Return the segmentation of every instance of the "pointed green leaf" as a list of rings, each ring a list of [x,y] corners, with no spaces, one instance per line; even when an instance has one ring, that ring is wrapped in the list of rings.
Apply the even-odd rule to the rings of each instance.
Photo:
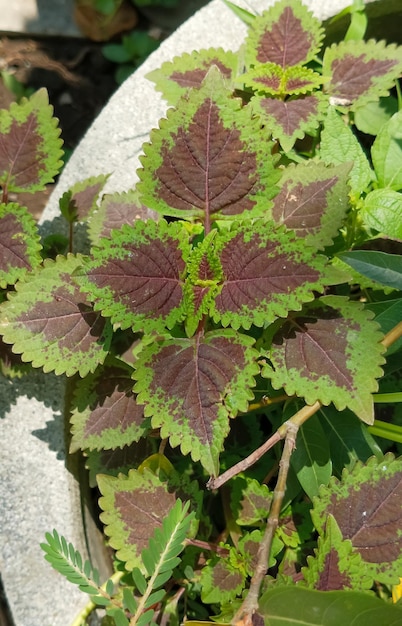
[[[381,365],[383,362],[382,353],[384,349],[380,341],[382,337],[377,325],[371,321],[372,314],[359,303],[349,301],[345,298],[337,296],[326,296],[307,306],[302,315],[291,317],[274,336],[269,353],[270,365],[266,365],[262,372],[263,376],[270,378],[274,388],[285,387],[287,394],[303,396],[309,405],[318,400],[325,405],[333,402],[338,410],[348,407],[362,420],[367,423],[373,423],[374,417],[372,394],[378,387],[376,379],[382,375]]]
[[[220,259],[223,277],[221,289],[210,310],[215,321],[219,321],[225,326],[250,328],[251,324],[262,326],[270,323],[279,317],[286,317],[290,310],[299,310],[303,303],[313,298],[313,290],[322,291],[325,280],[331,281],[331,276],[325,266],[326,262],[325,258],[317,254],[293,234],[267,220],[253,223],[252,229],[247,225],[239,225],[215,241],[216,254]]]
[[[98,248],[93,249],[93,258],[86,266],[86,276],[81,278],[83,286],[94,303],[95,310],[102,311],[102,315],[110,317],[113,324],[123,329],[130,327],[141,332],[163,332],[166,327],[170,328],[184,316],[184,302],[183,291],[184,287],[185,265],[190,249],[187,232],[176,223],[168,224],[164,221],[155,222],[151,220],[147,222],[137,221],[134,226],[124,226],[118,231],[113,231],[109,239],[102,239]]]
[[[169,439],[171,446],[180,446],[183,454],[191,453],[192,458],[200,461],[210,474],[217,475],[219,454],[229,430],[229,416],[235,416],[238,410],[246,410],[254,387],[254,376],[259,371],[256,359],[257,353],[252,347],[253,339],[230,330],[199,333],[189,339],[173,339],[154,344],[141,352],[134,375],[137,382],[134,389],[138,392],[138,401],[145,404],[144,415],[152,415],[152,427],[161,427],[161,436]]]
[[[72,408],[71,422],[72,426],[72,438],[69,452],[88,449],[112,449],[129,445],[134,441],[138,441],[147,431],[148,422],[144,419],[142,406],[138,405],[132,390],[132,369],[122,362],[100,368],[77,383]]]
[[[334,107],[328,107],[328,112],[324,124],[324,128],[321,134],[320,158],[327,164],[331,164],[338,165],[344,163],[354,163],[350,175],[350,181],[352,192],[356,193],[359,197],[362,192],[367,188],[374,176],[366,156],[359,142],[353,133],[350,127],[346,126],[340,115],[336,111]]]
[[[335,105],[348,106],[352,110],[369,101],[377,100],[381,96],[386,96],[396,80],[402,72],[402,47],[394,45],[386,46],[384,41],[376,41],[372,40],[355,42],[351,40],[338,43],[326,48],[323,60],[323,76],[330,80],[326,84],[326,91],[329,95],[331,104]]]
[[[364,133],[376,136],[379,134],[382,128],[398,110],[398,103],[396,98],[393,95],[381,98],[377,101],[369,102],[361,107],[357,108],[354,115],[354,123],[357,129]]]
[[[349,206],[347,178],[351,168],[351,164],[344,164],[337,166],[326,166],[322,163],[311,162],[307,165],[303,164],[287,167],[284,172],[280,183],[281,191],[274,199],[274,205],[272,209],[272,218],[279,224],[283,223],[287,228],[292,230],[308,244],[320,249],[331,244],[338,233]]]
[[[393,329],[402,319],[402,298],[397,298],[395,299],[385,299],[381,301],[367,303],[366,307],[375,313],[375,321],[379,324],[382,331],[385,334]],[[402,337],[401,337],[390,345],[387,350],[387,356],[401,349],[402,345]]]
[[[376,282],[398,290],[402,290],[402,256],[377,251],[363,250],[352,250],[352,251],[340,254],[339,258],[361,274]]]
[[[365,571],[365,565],[359,553],[353,551],[352,541],[344,540],[334,517],[329,514],[324,533],[318,540],[318,547],[315,551],[314,557],[308,557],[308,566],[301,570],[309,588],[321,591],[330,591],[346,589],[352,589],[356,591],[363,591],[371,588],[374,581]]]
[[[334,517],[344,539],[351,541],[354,550],[362,557],[365,567],[365,573],[374,579],[388,585],[398,584],[402,565],[402,536],[400,530],[402,519],[402,461],[389,454],[381,459],[371,458],[365,466],[359,462],[351,472],[344,471],[341,480],[333,478],[328,487],[321,488],[319,496],[314,500],[314,507],[311,513],[315,526],[321,536],[324,533],[329,514]]]
[[[402,618],[402,612],[400,607],[388,604],[382,600],[363,592],[347,591],[336,591],[324,592],[306,589],[299,586],[288,585],[290,586],[277,586],[264,593],[260,600],[259,611],[265,619],[265,624],[271,626],[278,626],[298,624],[305,626],[337,626],[341,623],[356,626],[378,626],[382,624],[389,626],[398,626]]]
[[[25,282],[17,283],[16,292],[11,294],[9,302],[3,303],[0,312],[0,331],[6,343],[12,343],[14,352],[22,355],[22,361],[31,361],[34,367],[43,367],[45,372],[54,371],[58,375],[64,373],[68,376],[78,373],[83,377],[96,369],[97,365],[103,362],[109,350],[112,333],[111,326],[96,313],[80,290],[79,284],[73,275],[84,263],[83,257],[70,255],[66,258],[58,257],[55,262],[47,259],[44,268],[28,276]]]
[[[295,66],[284,68],[274,63],[263,63],[255,65],[252,69],[238,77],[240,81],[253,89],[263,93],[283,98],[288,96],[305,94],[319,88],[322,82],[321,75],[308,68],[300,66]]]
[[[13,284],[23,277],[28,271],[36,268],[42,262],[40,239],[35,221],[26,208],[21,206],[16,203],[9,203],[7,204],[0,204],[0,288],[4,288],[9,284]]]
[[[0,185],[9,192],[33,192],[44,189],[46,184],[52,182],[62,166],[62,142],[57,119],[53,117],[53,107],[49,105],[48,96],[45,89],[41,89],[28,100],[24,98],[20,103],[13,103],[8,110],[4,109],[0,110]]]
[[[304,491],[311,500],[316,494],[317,496],[320,485],[327,485],[332,473],[332,463],[330,455],[330,451],[326,435],[321,425],[317,416],[312,416],[306,423],[301,426],[297,434],[296,447],[292,454],[290,462]]]
[[[388,187],[399,192],[402,188],[402,110],[392,116],[392,118],[382,127],[373,144],[371,151],[374,168],[380,187]]]
[[[135,566],[145,573],[141,552],[147,547],[152,536],[157,528],[161,529],[163,521],[175,504],[179,497],[190,499],[192,508],[196,510],[200,507],[202,495],[195,483],[190,483],[187,477],[173,473],[168,480],[163,481],[150,471],[146,469],[142,472],[132,469],[127,476],[121,474],[117,477],[98,475],[98,485],[102,495],[99,502],[103,512],[100,517],[105,526],[105,533],[110,539],[110,545],[117,550],[117,558],[125,562],[126,570],[132,570]],[[189,532],[193,537],[197,529],[196,521],[192,520]]]
[[[240,99],[232,98],[217,67],[212,67],[200,89],[191,91],[188,96],[181,99],[176,109],[169,109],[166,120],[161,120],[159,129],[152,131],[151,142],[143,147],[145,155],[141,160],[143,167],[138,172],[141,181],[138,186],[143,203],[161,213],[186,219],[197,218],[208,225],[218,217],[232,217],[245,213],[265,211],[272,187],[273,164],[269,143],[261,141],[260,128],[251,118],[248,108],[243,108]]]
[[[283,68],[292,66],[305,64],[312,60],[319,50],[323,32],[320,23],[301,1],[297,0],[289,4],[288,0],[281,0],[252,21],[246,41],[246,65],[252,65],[257,61],[261,63],[275,63]]]
[[[389,188],[377,189],[372,191],[365,197],[361,212],[361,215],[364,223],[367,227],[375,230],[390,239],[402,240],[402,193],[393,190]]]
[[[231,51],[225,51],[220,48],[212,48],[207,50],[193,51],[191,54],[185,53],[178,57],[174,57],[172,61],[164,62],[161,67],[147,74],[147,78],[155,83],[156,88],[171,105],[175,105],[183,95],[184,95],[191,89],[199,89],[210,67],[216,65],[229,84],[238,70],[238,55]]]

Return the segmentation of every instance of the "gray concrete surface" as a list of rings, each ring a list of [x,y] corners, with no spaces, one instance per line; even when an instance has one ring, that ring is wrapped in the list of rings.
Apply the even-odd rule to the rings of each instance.
[[[0,564],[1,574],[16,626],[68,626],[86,599],[51,569],[44,560],[39,547],[46,531],[55,528],[79,546],[82,541],[78,487],[64,467],[63,430],[61,412],[63,393],[63,381],[37,373],[21,381],[0,383],[0,437],[3,444],[0,470]],[[245,25],[219,0],[214,0],[176,31],[119,89],[92,125],[67,165],[44,213],[45,228],[51,228],[51,222],[58,213],[58,199],[72,183],[98,173],[111,172],[107,191],[127,190],[135,184],[141,146],[166,110],[166,105],[144,76],[165,61],[184,51],[211,46],[221,46],[227,49],[237,48],[245,33]],[[309,4],[318,16],[327,17],[348,4],[348,0],[309,0]],[[269,0],[251,0],[240,4],[259,10],[273,3]]]
[[[78,37],[82,36],[79,31],[73,20],[73,0],[0,0],[0,32],[15,34],[24,34],[54,36],[56,35]]]

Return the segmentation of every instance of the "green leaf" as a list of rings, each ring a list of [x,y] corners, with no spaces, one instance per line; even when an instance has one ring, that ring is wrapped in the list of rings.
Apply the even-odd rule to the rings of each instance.
[[[9,284],[13,284],[25,276],[27,272],[36,268],[42,262],[40,239],[35,220],[25,207],[20,206],[16,203],[9,203],[7,204],[0,204],[0,288],[4,288]]]
[[[324,592],[305,589],[291,585],[283,587],[275,587],[264,593],[260,600],[259,611],[264,617],[265,626],[277,626],[301,624],[305,626],[340,626],[340,619],[343,624],[353,624],[353,626],[377,626],[382,623],[388,626],[398,626],[402,618],[401,608],[397,605],[390,605],[379,599],[363,592],[347,591],[336,591]]]
[[[373,135],[378,135],[381,129],[398,110],[398,104],[397,99],[393,96],[390,96],[381,98],[377,101],[368,103],[356,109],[354,116],[354,122],[357,128],[362,132]]]
[[[284,68],[274,63],[263,63],[254,65],[251,69],[240,76],[238,82],[262,93],[283,98],[287,96],[298,95],[304,94],[318,88],[322,83],[322,79],[321,75],[308,68],[303,67],[298,65]]]
[[[341,480],[333,478],[327,487],[322,487],[318,496],[314,501],[314,505],[311,515],[318,533],[322,536],[325,530],[329,514],[334,517],[341,532],[343,539],[351,541],[354,551],[360,555],[364,563],[364,573],[374,579],[387,585],[398,584],[402,565],[402,537],[399,530],[402,520],[402,482],[401,478],[402,460],[394,458],[390,453],[381,459],[371,458],[365,466],[360,462],[349,472],[344,470]]]
[[[225,559],[215,554],[203,568],[201,574],[201,595],[202,601],[208,604],[212,603],[221,603],[233,600],[240,594],[243,588],[245,579],[245,573],[240,570],[239,567],[231,563],[229,559]]]
[[[394,299],[367,303],[366,307],[375,313],[375,320],[380,326],[383,333],[385,334],[393,329],[402,319],[402,298]],[[387,356],[399,350],[402,346],[402,337],[388,347]]]
[[[386,96],[402,72],[402,47],[393,44],[386,46],[384,41],[376,41],[372,39],[368,41],[343,41],[326,48],[323,59],[323,77],[329,79],[325,88],[330,98],[330,103],[336,105],[347,106],[352,110],[370,101],[376,100],[382,96]]]
[[[260,484],[257,480],[240,476],[236,476],[231,483],[231,501],[230,503],[232,512],[237,524],[249,526],[258,525],[265,521],[271,505],[272,495],[268,487],[264,484]]]
[[[382,127],[373,144],[371,151],[373,162],[375,172],[380,186],[385,187],[398,191],[402,189],[402,132],[401,128],[402,122],[402,110],[393,115],[389,121]]]
[[[361,274],[376,282],[398,290],[402,290],[402,256],[377,251],[363,250],[354,250],[339,255],[339,258]]]
[[[203,334],[198,332],[193,338],[171,339],[149,346],[142,351],[137,362],[134,376],[137,381],[134,389],[138,392],[138,403],[144,403],[144,414],[152,417],[152,427],[161,429],[161,436],[169,439],[171,447],[180,446],[183,454],[191,453],[193,460],[200,460],[205,469],[211,474],[216,475],[219,467],[218,458],[229,429],[228,417],[235,416],[239,410],[246,411],[252,395],[251,389],[255,386],[254,377],[258,372],[257,353],[252,347],[253,339],[230,330],[219,330]]]
[[[4,109],[0,110],[0,185],[9,192],[27,192],[32,193],[39,190],[43,190],[48,183],[52,182],[62,166],[62,142],[57,119],[53,117],[53,107],[49,105],[48,96],[45,89],[41,89],[28,100],[23,98],[20,103],[12,103],[9,110]]]
[[[361,212],[362,219],[365,226],[374,230],[391,239],[402,240],[402,193],[393,190],[389,188],[373,190],[365,197]]]
[[[117,558],[124,562],[126,569],[130,571],[136,566],[145,574],[145,570],[142,555],[143,550],[148,547],[151,538],[154,534],[156,529],[161,529],[162,539],[166,539],[166,531],[163,526],[164,521],[180,496],[191,500],[191,507],[197,511],[201,505],[202,494],[195,483],[191,483],[186,476],[180,476],[174,471],[167,480],[162,480],[146,468],[142,471],[131,469],[127,475],[121,474],[117,477],[102,475],[98,475],[98,485],[102,495],[99,502],[103,512],[100,517],[105,526],[105,533],[110,539],[110,545],[117,550]],[[191,514],[189,518],[190,523],[189,534],[193,537],[197,530],[197,522]],[[150,562],[161,564],[158,560],[162,556],[151,547],[153,558]],[[173,523],[172,529],[177,528]]]
[[[263,368],[262,375],[270,379],[273,386],[277,389],[284,387],[288,395],[302,396],[308,404],[312,404],[318,400],[325,405],[333,402],[338,410],[348,407],[363,421],[369,424],[373,423],[374,417],[372,394],[378,387],[376,379],[382,375],[381,367],[383,347],[380,343],[381,337],[376,324],[371,321],[372,316],[371,312],[364,310],[362,304],[337,296],[326,296],[305,307],[301,316],[293,316],[275,333],[269,353],[270,364]]]
[[[62,196],[59,201],[60,209],[62,214],[70,224],[75,221],[86,221],[88,217],[97,207],[97,202],[100,196],[101,192],[110,175],[100,175],[95,177],[91,177],[76,183],[66,192]]]
[[[187,95],[190,89],[199,89],[209,70],[212,66],[216,66],[225,78],[229,85],[238,71],[238,66],[239,62],[238,55],[231,51],[225,51],[220,48],[212,48],[207,50],[193,51],[189,54],[185,53],[178,57],[174,57],[172,61],[164,62],[161,67],[147,74],[147,78],[155,83],[156,88],[171,105],[176,105],[182,96]]]
[[[283,0],[274,4],[271,8],[255,18],[251,23],[246,41],[246,65],[253,65],[257,63],[274,63],[284,68],[291,66],[302,65],[312,60],[319,50],[323,33],[320,23],[312,14],[303,3],[297,0],[289,4],[288,0]]]
[[[77,382],[71,409],[72,440],[70,446],[70,452],[88,449],[113,449],[129,445],[146,434],[149,426],[148,421],[144,419],[143,407],[137,404],[136,399],[132,391],[132,368],[122,362],[117,362],[99,368],[92,374]]]
[[[80,278],[81,283],[94,303],[94,308],[105,316],[110,317],[113,324],[123,329],[130,328],[142,332],[164,332],[166,327],[171,328],[184,317],[184,292],[185,264],[190,251],[187,232],[177,223],[168,224],[162,220],[155,222],[151,220],[146,222],[137,221],[133,226],[124,225],[119,231],[113,231],[109,239],[102,239],[98,248],[93,249],[93,259],[86,264],[85,275]]]
[[[316,494],[317,496],[320,485],[327,485],[332,473],[332,464],[328,442],[326,435],[317,416],[312,416],[306,423],[301,426],[298,432],[296,443],[296,447],[292,454],[290,462],[304,491],[311,500]]]
[[[324,128],[321,134],[320,157],[327,165],[331,164],[338,165],[344,163],[354,163],[350,175],[350,181],[352,192],[359,196],[369,185],[374,176],[368,161],[360,144],[349,126],[346,126],[341,117],[336,111],[335,107],[330,106],[324,122]]]
[[[167,118],[160,121],[160,128],[151,132],[151,143],[143,145],[145,156],[140,159],[144,168],[137,171],[141,182],[137,185],[143,203],[162,214],[189,220],[196,218],[206,224],[207,233],[214,218],[234,218],[245,213],[249,216],[266,212],[275,179],[269,141],[261,141],[261,126],[252,118],[248,107],[243,107],[240,99],[232,97],[218,68],[211,67],[200,89],[190,91],[189,95],[180,100],[176,109],[168,109]]]
[[[13,344],[13,352],[22,355],[22,361],[31,361],[34,367],[43,367],[45,372],[54,371],[58,375],[65,373],[68,377],[78,372],[82,378],[103,362],[109,350],[112,333],[111,326],[96,313],[80,290],[79,283],[73,274],[83,265],[84,257],[69,255],[67,258],[57,257],[56,261],[46,260],[43,269],[29,275],[24,282],[17,283],[16,292],[11,294],[9,302],[2,304],[0,311],[0,333],[4,335],[4,342]]]

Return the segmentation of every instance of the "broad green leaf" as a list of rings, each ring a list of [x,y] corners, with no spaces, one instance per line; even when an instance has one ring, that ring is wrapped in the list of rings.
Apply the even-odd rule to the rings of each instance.
[[[70,451],[82,450],[122,448],[138,440],[147,433],[149,423],[144,419],[142,406],[138,405],[132,390],[132,368],[122,362],[117,362],[97,369],[95,373],[89,375],[77,383],[71,410],[72,437]]]
[[[44,189],[46,184],[52,182],[62,166],[62,143],[57,119],[53,117],[53,108],[49,104],[47,93],[45,89],[41,89],[28,100],[23,98],[20,103],[12,103],[9,109],[0,109],[0,185],[9,192],[33,192]]]
[[[380,97],[388,95],[388,91],[393,87],[394,82],[400,75],[402,71],[402,48],[393,44],[386,46],[384,41],[376,41],[372,40],[366,41],[342,41],[325,49],[323,61],[323,76],[329,79],[325,84],[325,89],[329,96],[331,104],[349,107],[351,111],[370,101],[376,100]]]
[[[314,557],[308,556],[307,561],[308,565],[301,570],[309,588],[321,591],[332,591],[346,589],[353,589],[353,591],[365,591],[371,588],[374,582],[370,575],[366,575],[365,565],[359,553],[353,550],[352,542],[348,540],[343,540],[341,532],[333,516],[329,515],[326,524],[324,533],[318,540],[318,547],[315,551]]]
[[[306,133],[313,133],[318,126],[320,122],[325,116],[325,112],[327,108],[327,102],[322,96],[321,92],[317,92],[290,99],[285,99],[260,96],[253,97],[250,104],[253,114],[257,116],[261,124],[270,130],[273,138],[278,140],[285,152],[288,152],[294,145],[297,139],[302,139]]]
[[[292,454],[290,462],[304,491],[310,499],[317,495],[320,485],[327,485],[332,473],[332,464],[328,442],[326,435],[317,416],[312,416],[306,423],[301,426],[297,434],[296,447]]]
[[[177,224],[168,224],[162,220],[156,222],[150,220],[146,222],[137,221],[133,226],[124,226],[118,231],[113,231],[109,239],[102,239],[98,247],[93,249],[93,259],[85,265],[85,275],[80,277],[81,284],[94,304],[95,310],[101,311],[104,316],[110,317],[113,324],[123,329],[130,328],[143,332],[164,332],[166,327],[170,328],[184,316],[184,295],[185,263],[190,250],[187,233]]]
[[[217,67],[211,67],[200,90],[193,90],[179,101],[177,108],[168,110],[166,119],[160,121],[160,128],[151,132],[151,143],[143,146],[145,156],[141,158],[143,169],[137,170],[141,181],[137,186],[143,203],[160,213],[191,220],[196,218],[204,223],[209,233],[211,220],[224,217],[232,218],[245,213],[249,216],[266,211],[273,188],[274,173],[269,141],[261,141],[261,127],[252,117],[247,107],[243,107],[240,99],[231,97],[222,75]]]
[[[211,66],[216,66],[220,71],[227,81],[229,85],[238,71],[238,55],[231,51],[225,51],[221,48],[212,48],[207,50],[193,51],[190,53],[185,53],[178,57],[174,57],[172,61],[168,61],[162,64],[161,67],[147,74],[147,78],[155,83],[156,88],[171,105],[175,105],[183,95],[187,94],[190,89],[199,89]]]
[[[329,106],[327,114],[324,123],[324,128],[321,134],[320,157],[326,164],[338,165],[344,163],[354,163],[350,175],[350,181],[352,193],[360,195],[369,185],[374,176],[374,174],[359,142],[349,126],[345,125],[341,117],[336,111],[335,107]]]
[[[372,158],[375,172],[380,186],[385,187],[398,191],[402,189],[402,110],[393,115],[391,119],[382,127],[373,144],[371,151]],[[397,215],[396,220],[401,219]]]
[[[223,278],[220,291],[211,307],[211,314],[215,321],[219,321],[225,326],[249,328],[253,324],[259,326],[267,325],[280,317],[286,317],[290,310],[300,310],[303,303],[313,299],[313,291],[322,291],[325,283],[338,282],[339,276],[332,275],[331,268],[326,265],[326,258],[317,254],[292,233],[267,220],[254,222],[251,230],[247,224],[238,225],[215,240],[215,251],[220,260]]]
[[[344,470],[341,480],[333,478],[327,487],[322,487],[318,496],[314,501],[314,506],[311,513],[315,527],[322,537],[330,514],[334,517],[341,532],[343,539],[351,541],[354,551],[360,555],[364,563],[365,574],[387,585],[398,584],[402,565],[402,537],[400,531],[402,520],[402,460],[394,458],[390,453],[381,459],[371,458],[365,466],[360,462],[349,472]]]
[[[320,421],[328,442],[334,475],[340,476],[344,468],[349,469],[353,468],[357,461],[361,461],[365,462],[370,457],[374,455],[381,459],[383,454],[378,444],[369,432],[367,427],[350,411],[346,410],[339,412],[332,406],[321,408],[318,414]]]
[[[362,132],[373,135],[378,135],[378,134],[385,123],[388,122],[392,115],[398,111],[398,104],[397,100],[394,96],[382,97],[377,101],[369,102],[361,107],[357,108],[354,115],[354,122],[357,128]]]
[[[294,166],[290,166],[285,169],[280,182],[280,191],[273,201],[272,216],[275,222],[285,225],[288,229],[292,229],[307,244],[319,249],[331,244],[338,233],[349,206],[348,187],[347,180],[352,164],[344,164],[336,166],[326,166],[322,163],[311,162],[307,165],[301,164]]]
[[[138,197],[138,193],[134,190],[131,191],[104,195],[97,210],[91,214],[89,224],[89,235],[92,246],[99,246],[99,240],[103,237],[110,237],[112,230],[118,230],[125,224],[132,225],[139,220],[156,219],[160,216],[155,212],[141,204]]]
[[[371,302],[367,303],[366,307],[375,313],[375,320],[380,326],[383,333],[385,334],[394,328],[402,319],[402,298],[397,299],[393,299],[376,302]],[[389,347],[387,351],[387,356],[399,350],[402,346],[402,338],[400,338]]]
[[[402,193],[393,190],[389,188],[372,190],[366,197],[361,210],[361,215],[365,226],[374,230],[391,239],[402,240]]]
[[[319,50],[323,33],[320,23],[300,0],[292,1],[291,6],[287,0],[281,0],[252,21],[246,41],[246,65],[253,65],[257,63],[274,63],[284,68],[299,65],[305,64],[312,60]]]
[[[13,284],[23,277],[27,272],[36,268],[42,262],[40,239],[35,220],[25,207],[23,207],[16,203],[9,203],[7,204],[0,204],[0,288],[4,288],[9,284]]]
[[[195,483],[191,483],[185,475],[180,476],[175,472],[166,480],[162,480],[146,469],[142,472],[132,469],[127,475],[121,474],[117,477],[98,475],[98,485],[102,495],[99,501],[100,506],[103,511],[100,517],[105,526],[105,532],[109,539],[110,545],[117,550],[117,558],[124,561],[127,571],[137,567],[145,574],[145,570],[141,554],[144,549],[148,547],[150,540],[157,528],[161,529],[164,520],[179,498],[191,500],[191,508],[196,511],[201,507],[202,494]],[[197,529],[196,521],[192,520],[189,534],[193,537]]]
[[[402,256],[377,251],[363,250],[352,250],[352,251],[340,254],[339,258],[361,274],[376,282],[398,290],[402,290]]]
[[[223,442],[229,430],[229,417],[234,417],[239,410],[246,411],[253,394],[251,390],[255,386],[254,377],[259,371],[256,359],[258,353],[252,348],[253,338],[228,330],[219,330],[203,334],[199,332],[193,338],[174,338],[153,344],[140,353],[134,376],[137,382],[134,388],[138,393],[138,402],[144,404],[144,414],[152,417],[152,427],[161,429],[161,437],[168,438],[172,447],[180,445],[183,454],[191,453],[193,460],[200,460],[204,468],[212,475],[217,476],[219,454],[223,447]]]
[[[356,626],[378,626],[382,624],[389,626],[399,626],[402,619],[402,612],[400,606],[388,604],[382,600],[363,592],[347,591],[335,591],[325,592],[305,589],[299,586],[275,587],[264,593],[260,600],[259,612],[264,618],[265,626],[302,626],[340,626],[340,623]]]
[[[308,405],[318,400],[325,406],[333,402],[338,410],[348,407],[364,422],[371,424],[374,419],[372,393],[378,389],[376,379],[382,375],[381,367],[383,347],[380,343],[382,336],[372,318],[371,312],[365,310],[361,304],[338,296],[326,296],[305,307],[302,314],[292,316],[274,335],[271,347],[268,352],[269,363],[262,370],[263,376],[270,378],[274,388],[284,387],[288,395],[303,396]]]
[[[67,259],[59,256],[56,261],[46,260],[43,268],[27,276],[26,280],[17,284],[15,293],[10,294],[9,302],[2,304],[0,311],[0,333],[6,343],[12,343],[14,352],[21,355],[22,361],[31,361],[34,367],[42,367],[45,372],[55,371],[58,375],[65,373],[68,377],[78,372],[82,378],[104,361],[110,346],[112,330],[109,324],[94,312],[90,304],[80,290],[80,286],[73,274],[82,267],[84,260],[81,256],[68,255]]]

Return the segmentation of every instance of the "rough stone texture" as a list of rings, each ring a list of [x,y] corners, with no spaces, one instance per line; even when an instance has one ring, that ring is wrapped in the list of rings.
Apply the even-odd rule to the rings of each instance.
[[[63,426],[61,416],[64,383],[48,375],[44,377],[37,373],[20,382],[0,382],[0,435],[2,442],[2,457],[0,483],[0,558],[1,574],[16,626],[67,626],[87,599],[46,564],[38,546],[47,531],[54,527],[79,547],[83,542],[77,486],[64,466]],[[212,46],[237,49],[245,33],[245,25],[219,0],[214,0],[181,27],[121,86],[89,130],[67,165],[45,211],[45,229],[51,228],[51,221],[58,213],[58,199],[71,184],[92,175],[111,171],[107,191],[126,190],[135,184],[141,146],[165,112],[167,106],[144,76],[165,61],[184,51]],[[348,0],[311,0],[308,4],[319,17],[328,17],[349,4]],[[269,0],[251,0],[243,6],[259,10],[273,3]]]
[[[73,8],[73,0],[0,0],[0,31],[10,33],[28,33],[34,35],[47,35],[52,36],[57,35],[78,37],[82,36],[72,18]]]

